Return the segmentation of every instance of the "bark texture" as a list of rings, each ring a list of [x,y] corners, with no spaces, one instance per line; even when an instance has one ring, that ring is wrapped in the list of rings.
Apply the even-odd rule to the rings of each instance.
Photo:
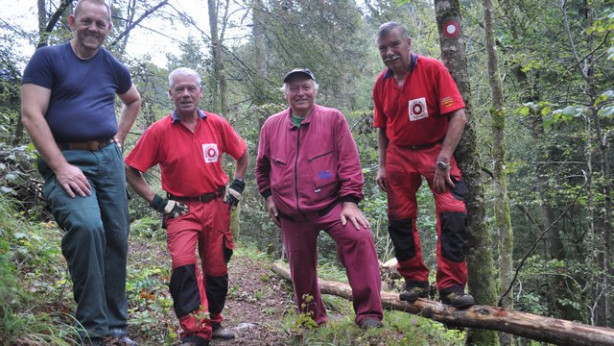
[[[614,329],[586,325],[569,321],[540,316],[508,309],[482,305],[476,305],[464,310],[457,309],[432,300],[424,299],[419,299],[412,304],[400,301],[397,293],[382,292],[382,306],[387,309],[408,312],[444,323],[451,326],[477,328],[500,331],[540,341],[562,345],[586,346],[607,345],[614,345]],[[323,294],[331,294],[348,299],[352,299],[352,291],[348,284],[333,281],[319,280],[320,289]],[[272,266],[273,272],[287,280],[291,280],[289,270],[278,263]]]
[[[485,38],[485,44],[487,55],[487,61],[491,94],[491,129],[493,146],[492,153],[494,168],[494,207],[498,239],[499,259],[499,287],[508,288],[507,295],[500,298],[500,306],[507,308],[513,308],[513,291],[511,287],[513,283],[513,236],[507,186],[507,177],[505,171],[506,160],[505,137],[505,126],[504,97],[495,44],[495,20],[493,4],[491,0],[483,0],[483,10]],[[502,345],[511,345],[513,341],[510,334],[501,333],[499,338]]]
[[[458,163],[469,188],[469,196],[467,201],[469,244],[469,249],[467,258],[469,291],[479,304],[495,305],[496,297],[491,239],[486,224],[485,202],[481,179],[481,161],[477,146],[476,123],[470,102],[471,96],[471,91],[467,69],[466,44],[461,24],[462,20],[459,0],[434,0],[442,56],[441,58],[455,80],[465,102],[468,122],[455,154]],[[497,334],[492,332],[476,331],[470,334],[468,344],[493,345],[498,343]],[[450,24],[456,24],[457,32],[453,35],[445,34]]]

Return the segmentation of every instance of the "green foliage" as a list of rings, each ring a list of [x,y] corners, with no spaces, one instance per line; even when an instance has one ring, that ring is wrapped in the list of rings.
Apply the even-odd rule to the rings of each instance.
[[[18,229],[19,224],[18,219],[14,217],[18,215],[14,209],[14,201],[7,199],[4,195],[0,194],[0,301],[5,302],[0,307],[0,315],[12,314],[13,307],[20,303],[23,297],[23,292],[20,291],[17,284],[16,268],[14,264],[10,261],[11,257],[11,243],[10,241],[13,237],[14,230]]]
[[[360,329],[355,323],[352,315],[342,314],[330,319],[327,323],[316,328],[307,328],[295,325],[298,321],[296,312],[285,315],[283,328],[291,334],[290,345],[426,345],[464,345],[465,333],[454,329],[448,329],[440,323],[417,316],[397,311],[386,311],[384,315],[384,328],[373,329],[365,331]],[[349,308],[350,302],[344,301]]]
[[[22,211],[26,217],[37,219],[45,219],[49,218],[45,210],[41,191],[42,185],[42,180],[36,169],[36,164],[37,154],[32,144],[14,147],[5,143],[0,142],[0,193],[20,201],[16,206]]]
[[[313,303],[313,296],[306,294],[302,295],[302,302],[300,307],[300,311],[301,312],[297,313],[296,320],[293,325],[293,328],[296,330],[303,328],[309,329],[317,327],[317,323],[313,320],[313,312],[309,310],[309,306]]]
[[[17,211],[17,203],[0,193],[0,300],[4,302],[0,309],[0,343],[5,344],[67,345],[78,342],[78,328],[72,326],[74,321],[64,312],[71,303],[70,299],[66,295],[66,271],[59,255],[57,239],[61,232],[51,224],[42,223],[36,224],[30,223],[24,219],[23,214]]]
[[[162,241],[166,239],[166,230],[160,227],[161,225],[161,217],[156,218],[150,216],[146,216],[139,219],[134,220],[130,225],[130,230],[132,235],[155,240]]]

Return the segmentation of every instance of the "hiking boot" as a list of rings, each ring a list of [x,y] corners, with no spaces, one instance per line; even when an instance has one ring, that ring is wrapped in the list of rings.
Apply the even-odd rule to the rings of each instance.
[[[81,345],[86,346],[104,346],[105,344],[105,340],[102,338],[94,338],[96,337],[89,338],[85,337],[87,338],[84,338],[81,344]]]
[[[412,303],[419,298],[428,298],[428,282],[406,281],[405,288],[400,294],[399,299],[402,301],[406,301]]]
[[[383,323],[379,320],[374,318],[365,318],[359,323],[359,327],[366,330],[368,329],[377,328],[381,328],[383,327]]]
[[[104,345],[107,346],[138,346],[138,343],[136,342],[126,335],[124,335],[117,337],[113,336],[109,336],[104,339]]]
[[[130,338],[127,333],[125,329],[117,328],[109,328],[109,335],[105,339],[105,346],[138,346],[138,343]]]
[[[212,323],[212,339],[230,340],[235,338],[234,332],[224,327],[219,323]]]
[[[442,303],[445,304],[450,305],[456,308],[460,309],[469,307],[475,304],[474,298],[470,295],[466,293],[462,292],[452,292],[442,296]]]
[[[208,346],[209,344],[209,340],[207,340],[195,335],[190,335],[181,339],[181,343],[177,346]]]

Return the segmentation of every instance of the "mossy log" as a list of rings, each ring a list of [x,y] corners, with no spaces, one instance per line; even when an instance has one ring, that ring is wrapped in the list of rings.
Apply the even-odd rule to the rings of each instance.
[[[602,345],[614,345],[614,329],[597,327],[559,319],[540,316],[508,309],[482,305],[476,305],[464,310],[457,309],[439,302],[427,299],[419,299],[413,303],[400,301],[398,293],[382,292],[382,306],[387,309],[408,312],[444,323],[449,326],[477,328],[500,331],[540,341],[562,345],[585,345],[589,346]],[[330,294],[348,299],[352,299],[351,290],[348,284],[319,279],[322,294]],[[284,279],[290,280],[290,274],[289,270],[276,262],[271,270]]]

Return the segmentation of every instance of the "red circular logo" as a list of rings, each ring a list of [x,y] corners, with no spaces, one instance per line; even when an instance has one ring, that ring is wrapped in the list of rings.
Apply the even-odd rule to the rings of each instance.
[[[209,148],[207,151],[207,155],[210,157],[215,157],[216,155],[216,150],[213,148]]]
[[[420,105],[419,103],[414,105],[412,110],[414,114],[418,115],[422,113],[423,112],[423,108],[421,104]]]

